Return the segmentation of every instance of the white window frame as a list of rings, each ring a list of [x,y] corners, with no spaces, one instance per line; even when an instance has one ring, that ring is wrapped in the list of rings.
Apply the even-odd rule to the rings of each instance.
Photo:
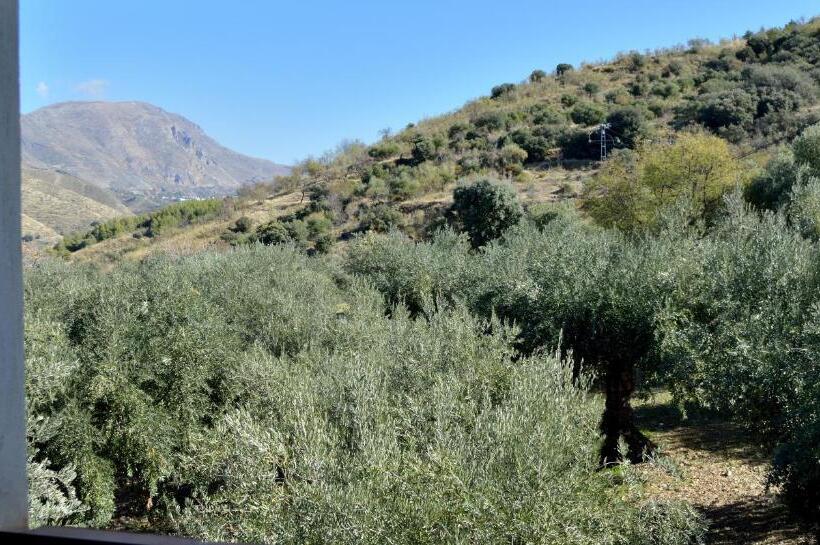
[[[18,0],[0,0],[0,530],[25,530],[28,522],[28,489],[26,471],[26,424],[24,396],[23,313],[21,217],[19,59],[19,11]]]

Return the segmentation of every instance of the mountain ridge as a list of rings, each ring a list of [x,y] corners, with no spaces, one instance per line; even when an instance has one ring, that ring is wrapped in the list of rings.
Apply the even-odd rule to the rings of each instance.
[[[23,163],[28,166],[60,170],[113,192],[132,210],[138,211],[176,200],[228,195],[236,192],[241,186],[266,180],[288,172],[289,168],[264,159],[247,156],[225,147],[210,136],[197,124],[183,116],[149,103],[137,101],[73,101],[53,104],[23,115],[21,121]]]

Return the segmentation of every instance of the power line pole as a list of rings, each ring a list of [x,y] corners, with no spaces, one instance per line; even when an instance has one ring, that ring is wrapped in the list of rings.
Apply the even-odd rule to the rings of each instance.
[[[609,126],[609,124],[600,124],[600,131],[601,161],[605,160],[607,155],[606,140],[606,130]]]
[[[607,143],[610,138],[606,132],[611,129],[611,123],[603,123],[598,126],[597,132],[597,138],[599,142],[600,146],[600,160],[603,161],[607,158]],[[593,142],[592,133],[589,137],[589,142],[592,143]]]

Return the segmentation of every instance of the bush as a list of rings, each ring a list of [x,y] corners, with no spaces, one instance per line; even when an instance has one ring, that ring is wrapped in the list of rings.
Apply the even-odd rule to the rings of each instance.
[[[404,215],[397,209],[387,204],[380,203],[374,205],[364,206],[358,211],[359,223],[359,230],[364,232],[373,230],[372,231],[384,233],[404,226]]]
[[[584,92],[588,94],[591,97],[595,96],[596,94],[600,92],[600,85],[594,82],[589,82],[584,84],[583,88]]]
[[[544,161],[548,158],[552,145],[551,140],[543,136],[536,135],[529,131],[524,129],[519,129],[509,134],[508,139],[522,150],[524,154],[517,152],[517,162],[522,163],[525,161],[534,162]]]
[[[753,179],[743,192],[747,201],[759,208],[774,211],[788,203],[792,189],[797,178],[797,168],[792,151],[786,147],[777,151],[775,155],[767,164],[763,173]]]
[[[799,232],[805,237],[815,241],[820,240],[820,179],[812,176],[800,176],[792,189],[789,210],[789,218]]]
[[[332,230],[333,224],[332,219],[325,213],[321,212],[317,212],[307,216],[305,219],[305,223],[308,233],[308,238],[314,240],[318,237],[327,234]]]
[[[608,161],[587,188],[587,207],[590,213],[601,225],[628,230],[639,229],[654,226],[663,210],[682,200],[687,201],[691,221],[712,219],[724,193],[742,184],[741,167],[724,140],[710,134],[681,134],[673,144],[648,144],[639,148],[637,155],[630,153],[618,154]]]
[[[794,141],[792,145],[795,161],[798,165],[805,166],[813,176],[820,177],[820,124],[816,124],[808,128],[798,137]]]
[[[697,99],[694,120],[709,128],[714,129],[733,126],[746,127],[751,123],[757,110],[756,100],[747,92],[741,89],[735,89],[727,91],[707,94]]]
[[[637,72],[644,68],[646,64],[646,57],[638,52],[634,51],[629,53],[626,57],[626,64],[628,69],[632,72]]]
[[[314,245],[315,251],[321,254],[325,254],[329,252],[337,240],[330,234],[326,233],[318,236],[315,240]]]
[[[253,220],[246,216],[240,216],[229,229],[231,231],[235,233],[246,233],[250,232],[253,226]]]
[[[529,77],[529,81],[532,83],[540,82],[546,79],[547,75],[544,70],[537,69],[532,71]]]
[[[263,244],[267,245],[284,244],[292,241],[288,230],[284,223],[278,220],[274,220],[258,226],[256,232],[257,240]]]
[[[437,147],[432,138],[419,135],[413,139],[411,152],[414,162],[418,164],[426,161],[435,159],[437,155]]]
[[[515,84],[509,83],[505,83],[499,85],[492,88],[491,93],[491,98],[496,99],[500,98],[515,90]]]
[[[401,150],[399,144],[393,141],[385,141],[373,145],[368,150],[368,155],[373,158],[379,160],[384,160],[395,156],[399,154]]]
[[[540,125],[556,125],[566,123],[566,116],[553,106],[544,104],[536,104],[530,108],[529,112],[532,117],[533,124]]]
[[[556,66],[556,76],[561,77],[570,72],[574,70],[573,65],[565,63],[561,63]]]
[[[586,126],[595,125],[601,123],[605,118],[606,114],[603,108],[597,105],[589,103],[579,103],[574,106],[570,112],[570,117],[574,123]]]
[[[578,96],[571,94],[563,94],[560,99],[562,105],[566,107],[571,107],[575,105],[578,101]]]
[[[590,135],[584,131],[567,131],[560,136],[558,143],[561,149],[562,157],[565,159],[588,160],[593,159],[597,160],[600,156],[600,152],[599,145],[590,142]]]
[[[478,128],[482,128],[488,131],[496,131],[507,127],[508,117],[505,113],[497,111],[484,113],[473,120],[473,124]]]
[[[453,203],[451,211],[458,225],[467,233],[474,248],[480,248],[490,241],[501,236],[504,232],[519,221],[524,213],[514,191],[509,185],[484,179],[474,183],[456,188],[453,194]]]
[[[646,127],[644,115],[640,109],[633,107],[624,107],[613,111],[606,117],[606,122],[610,124],[612,133],[621,141],[623,145],[629,148],[636,148],[644,136],[646,131]]]
[[[504,146],[499,152],[499,166],[504,173],[511,174],[515,174],[521,171],[523,163],[528,159],[528,153],[523,148],[514,143],[511,143]]]

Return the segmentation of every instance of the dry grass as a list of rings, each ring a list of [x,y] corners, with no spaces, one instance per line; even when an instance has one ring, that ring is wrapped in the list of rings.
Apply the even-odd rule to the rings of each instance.
[[[35,235],[53,235],[50,231],[62,234],[86,228],[94,221],[102,221],[116,217],[130,214],[129,210],[103,189],[66,174],[48,169],[23,168],[22,177],[22,204],[24,215],[36,223],[28,222],[23,224],[23,232]],[[39,225],[49,228],[44,231]]]
[[[227,249],[229,246],[219,238],[240,216],[249,216],[256,225],[289,213],[303,206],[298,193],[291,193],[269,199],[242,203],[225,217],[199,224],[196,224],[170,231],[154,238],[136,238],[130,234],[102,241],[71,254],[72,259],[79,261],[92,261],[102,263],[112,263],[122,259],[141,260],[155,253],[166,253],[174,255],[190,255],[210,249]]]

